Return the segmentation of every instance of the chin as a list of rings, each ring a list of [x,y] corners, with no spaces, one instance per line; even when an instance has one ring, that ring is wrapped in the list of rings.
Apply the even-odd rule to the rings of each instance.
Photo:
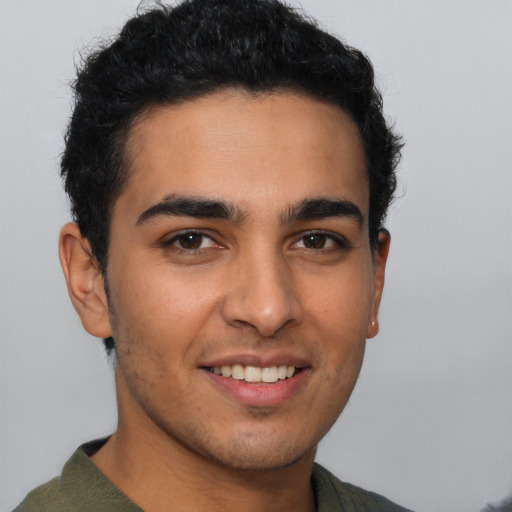
[[[217,464],[231,470],[253,472],[264,472],[278,470],[292,466],[304,458],[307,453],[297,454],[293,454],[272,453],[272,450],[266,450],[263,452],[251,452],[239,453],[235,455],[231,454],[225,454],[221,456],[210,455],[210,459]]]
[[[259,472],[276,470],[292,466],[302,459],[307,458],[313,460],[318,439],[311,439],[311,442],[307,442],[308,436],[290,436],[288,431],[285,435],[275,436],[268,432],[258,432],[253,430],[235,433],[227,439],[215,442],[212,438],[203,440],[202,447],[196,450],[206,458],[223,467],[235,470]]]

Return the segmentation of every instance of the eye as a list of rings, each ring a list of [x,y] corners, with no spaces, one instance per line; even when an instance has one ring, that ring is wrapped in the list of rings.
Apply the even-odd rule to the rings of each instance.
[[[327,249],[335,247],[344,247],[345,245],[343,241],[331,235],[324,233],[315,233],[309,233],[303,236],[296,242],[295,247],[299,248],[312,249]]]
[[[308,234],[302,238],[302,244],[307,248],[317,249],[321,249],[325,247],[327,240],[327,236],[323,234]]]
[[[213,247],[219,245],[211,238],[203,233],[192,231],[180,233],[164,243],[167,247],[171,246],[182,250],[191,251]]]

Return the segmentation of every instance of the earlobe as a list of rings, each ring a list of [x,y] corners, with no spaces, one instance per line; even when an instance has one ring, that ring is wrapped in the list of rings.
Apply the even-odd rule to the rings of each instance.
[[[61,230],[59,240],[59,257],[66,281],[69,295],[75,309],[79,315],[84,327],[90,334],[102,338],[112,336],[108,311],[108,303],[105,291],[104,280],[97,263],[92,253],[88,240],[83,237],[76,223],[68,223]]]
[[[371,338],[377,335],[379,328],[378,314],[384,285],[385,275],[385,269],[390,246],[391,237],[389,232],[385,229],[381,229],[379,233],[378,244],[374,252],[373,301],[372,311],[371,311],[367,333],[367,338]]]

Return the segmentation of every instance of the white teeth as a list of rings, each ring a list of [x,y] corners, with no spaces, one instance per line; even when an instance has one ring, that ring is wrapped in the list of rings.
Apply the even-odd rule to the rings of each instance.
[[[237,380],[245,380],[246,382],[255,383],[261,382],[268,383],[274,383],[280,380],[284,380],[293,376],[296,370],[295,366],[285,366],[287,365],[264,367],[248,366],[244,366],[240,364],[236,364],[231,366],[227,365],[210,368],[215,374],[220,375],[226,378],[230,377]]]
[[[246,366],[245,371],[245,380],[248,382],[261,382],[262,378],[262,371],[260,367]]]
[[[222,366],[221,368],[221,372],[224,377],[231,377],[232,373],[232,369],[231,366]]]
[[[261,378],[262,382],[270,383],[277,382],[278,380],[278,369],[275,365],[271,367],[266,367],[261,370]]]
[[[236,364],[232,366],[232,378],[236,379],[237,380],[244,380],[245,378],[245,370],[243,366],[241,365]]]
[[[278,367],[278,378],[281,380],[283,380],[287,378],[287,367],[286,365],[282,365]]]

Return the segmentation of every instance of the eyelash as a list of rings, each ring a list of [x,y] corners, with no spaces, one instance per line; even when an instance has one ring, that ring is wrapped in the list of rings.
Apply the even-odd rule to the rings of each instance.
[[[316,252],[326,252],[336,250],[346,250],[350,248],[350,247],[346,239],[342,236],[328,231],[316,230],[312,230],[310,231],[301,233],[301,235],[298,239],[293,245],[299,243],[299,241],[304,241],[305,238],[309,236],[318,236],[326,238],[326,242],[331,241],[335,244],[335,247],[331,247],[314,249],[305,247],[303,249],[307,250],[310,249]]]
[[[201,244],[206,238],[217,245],[217,243],[212,237],[205,233],[201,231],[190,230],[186,230],[178,233],[169,239],[162,241],[161,246],[164,248],[173,250],[177,252],[195,253],[205,248],[195,248],[189,249],[175,245],[179,240],[180,238],[192,235],[199,237]]]
[[[321,247],[317,248],[307,247],[302,247],[298,249],[320,253],[329,252],[337,250],[348,250],[350,247],[347,241],[343,236],[330,232],[318,230],[311,230],[311,231],[299,233],[301,234],[291,246],[304,242],[306,238],[314,236],[325,237],[325,243],[333,242],[336,247]],[[205,249],[209,249],[211,247],[201,248],[187,248],[176,245],[180,238],[193,235],[198,236],[201,245],[206,239],[210,240],[213,244],[221,245],[211,236],[201,231],[191,230],[187,230],[178,233],[168,239],[161,241],[161,247],[183,253],[193,254]]]

